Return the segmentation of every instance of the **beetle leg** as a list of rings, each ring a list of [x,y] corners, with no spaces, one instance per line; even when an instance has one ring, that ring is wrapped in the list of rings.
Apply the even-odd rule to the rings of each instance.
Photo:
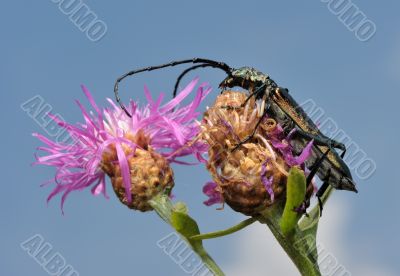
[[[244,139],[237,144],[232,150],[232,152],[236,150],[242,145],[247,142],[254,137],[259,126],[264,119],[267,114],[269,107],[269,100],[270,94],[269,92],[265,101],[266,102],[265,107],[263,111],[263,113],[256,124],[253,130],[253,132]],[[247,97],[245,101],[242,105],[243,108],[247,102],[254,96],[256,97],[261,93],[263,92],[266,87],[266,85],[264,84],[259,87]]]
[[[329,169],[327,174],[324,178],[324,182],[323,183],[319,189],[316,194],[317,199],[318,197],[318,202],[320,210],[320,216],[322,216],[323,204],[321,198],[324,194],[328,187],[329,187],[330,169]]]
[[[265,117],[267,113],[267,109],[264,109],[264,111],[262,115],[256,124],[256,125],[253,130],[251,134],[246,137],[246,138],[241,141],[231,150],[232,152],[236,150],[242,145],[246,143],[251,139],[253,138],[256,133],[257,130],[259,126]]]
[[[257,88],[247,96],[246,100],[241,104],[240,108],[244,108],[250,99],[255,96],[256,97],[265,89],[266,85],[264,84]],[[228,109],[232,107],[228,106],[221,106],[221,108],[225,108]]]
[[[312,168],[308,176],[307,177],[306,181],[307,187],[310,185],[312,180],[318,171],[322,163],[328,154],[330,150],[328,147],[328,149],[312,166]]]
[[[316,174],[320,167],[323,161],[329,153],[330,149],[328,149],[312,166],[312,168],[308,176],[307,175],[306,183],[307,189],[311,183],[313,178]],[[306,212],[306,211],[310,204],[310,200],[309,199],[305,199],[301,205],[296,208],[294,210],[300,214],[305,214],[307,217],[308,215]],[[319,202],[320,206],[321,214],[322,212],[322,203],[318,197]]]
[[[255,91],[251,93],[246,99],[242,105],[243,108],[254,95],[257,99],[258,95],[259,95],[263,93],[266,87],[266,84],[264,84],[260,86],[254,90]]]
[[[346,153],[347,149],[344,145],[344,148],[341,154],[340,155],[341,158],[343,159]]]
[[[328,169],[327,173],[323,180],[323,184],[321,186],[318,190],[316,194],[317,200],[318,198],[318,203],[320,211],[320,216],[322,216],[323,206],[323,204],[321,198],[329,186],[329,181],[331,169]],[[324,158],[327,154],[329,151],[329,149],[328,149],[320,160]]]

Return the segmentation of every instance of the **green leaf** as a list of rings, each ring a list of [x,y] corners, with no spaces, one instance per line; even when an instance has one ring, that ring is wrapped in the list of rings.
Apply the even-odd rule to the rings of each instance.
[[[289,175],[287,181],[287,187],[286,202],[282,216],[280,222],[281,231],[285,235],[289,234],[296,226],[302,214],[297,213],[294,209],[300,206],[304,201],[306,193],[306,179],[303,171],[296,167],[292,167],[289,172]]]
[[[178,232],[189,239],[192,236],[197,235],[200,233],[199,228],[195,220],[190,217],[190,216],[182,212],[178,211],[172,211],[171,218],[171,224],[176,230]]]
[[[219,276],[223,276],[224,274],[222,270],[218,266],[204,248],[201,240],[190,240],[190,237],[200,234],[199,228],[195,220],[187,214],[187,209],[186,205],[182,202],[177,203],[173,206],[169,198],[166,194],[158,195],[152,198],[149,202],[154,209],[161,218],[166,222],[171,225],[192,248],[201,259],[207,267],[214,275]]]

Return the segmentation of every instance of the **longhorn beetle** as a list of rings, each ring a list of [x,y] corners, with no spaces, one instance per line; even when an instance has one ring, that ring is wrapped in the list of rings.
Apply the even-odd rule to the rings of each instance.
[[[188,68],[181,73],[177,80],[174,88],[173,95],[175,97],[181,80],[187,73],[198,68],[211,67],[223,70],[228,76],[218,85],[223,89],[227,88],[240,87],[249,91],[249,95],[243,105],[252,97],[265,101],[265,109],[252,134],[236,145],[235,149],[253,137],[259,125],[267,115],[273,118],[282,126],[286,133],[295,128],[296,130],[292,143],[295,153],[299,153],[312,138],[314,142],[310,158],[306,161],[306,165],[311,171],[307,178],[307,185],[310,185],[312,178],[317,174],[323,183],[316,195],[319,200],[321,210],[322,212],[322,204],[320,199],[330,185],[339,190],[346,190],[357,192],[355,185],[348,167],[342,159],[346,151],[345,145],[329,138],[322,134],[316,125],[297,102],[290,95],[288,89],[280,87],[268,75],[250,67],[242,67],[238,69],[232,68],[225,63],[203,58],[195,58],[178,61],[175,61],[165,64],[143,68],[131,71],[123,75],[115,81],[114,90],[116,100],[129,117],[131,116],[121,101],[118,92],[118,86],[121,81],[127,77],[141,72],[150,71],[189,63],[196,64]],[[342,150],[340,157],[335,148]],[[305,204],[308,206],[309,202]]]

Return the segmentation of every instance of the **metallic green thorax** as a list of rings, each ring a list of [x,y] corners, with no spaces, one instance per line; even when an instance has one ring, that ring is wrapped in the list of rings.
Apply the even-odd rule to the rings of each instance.
[[[266,74],[259,71],[254,68],[248,67],[242,67],[238,69],[234,69],[231,73],[231,75],[226,78],[221,82],[220,87],[223,88],[239,86],[245,89],[250,90],[253,88],[260,87],[264,85],[271,86],[269,87],[273,88],[277,87],[276,83]]]

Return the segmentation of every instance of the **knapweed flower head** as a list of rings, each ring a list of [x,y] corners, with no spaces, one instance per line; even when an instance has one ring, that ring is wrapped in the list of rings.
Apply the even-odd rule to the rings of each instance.
[[[202,138],[209,146],[207,168],[210,172],[214,181],[205,185],[203,191],[209,198],[204,204],[209,205],[226,202],[231,208],[247,215],[255,215],[285,196],[287,178],[290,167],[295,166],[305,168],[304,163],[310,155],[312,146],[312,141],[303,149],[300,155],[296,156],[290,143],[294,130],[286,135],[280,125],[273,119],[267,116],[258,127],[254,137],[236,149],[235,146],[252,134],[264,110],[264,102],[257,102],[252,98],[242,107],[247,97],[247,93],[231,91],[224,91],[216,100],[215,104],[206,111],[202,124]],[[312,195],[313,190],[311,186],[308,192],[308,196]]]
[[[179,157],[195,154],[199,161],[203,160],[201,154],[207,151],[207,147],[202,141],[192,140],[199,135],[200,127],[196,119],[199,114],[196,110],[203,99],[211,90],[205,83],[198,86],[193,102],[181,107],[180,103],[192,92],[198,83],[198,79],[194,79],[172,100],[162,106],[163,94],[154,100],[145,86],[145,95],[148,103],[141,108],[136,101],[130,101],[127,109],[131,116],[127,114],[109,98],[109,108],[99,108],[89,91],[82,85],[82,89],[94,111],[88,112],[78,100],[77,103],[82,113],[84,122],[73,125],[65,122],[53,115],[49,115],[59,126],[67,131],[72,139],[72,143],[53,141],[40,134],[35,134],[46,146],[37,148],[47,154],[42,156],[36,156],[36,164],[52,166],[56,168],[55,178],[44,184],[55,183],[55,187],[48,197],[48,201],[58,194],[62,192],[61,208],[70,192],[84,189],[90,186],[93,195],[104,194],[107,198],[105,178],[106,174],[110,177],[114,190],[121,202],[131,208],[143,211],[152,210],[147,201],[157,194],[165,190],[170,191],[174,185],[173,172],[170,166],[170,162],[183,163]]]

